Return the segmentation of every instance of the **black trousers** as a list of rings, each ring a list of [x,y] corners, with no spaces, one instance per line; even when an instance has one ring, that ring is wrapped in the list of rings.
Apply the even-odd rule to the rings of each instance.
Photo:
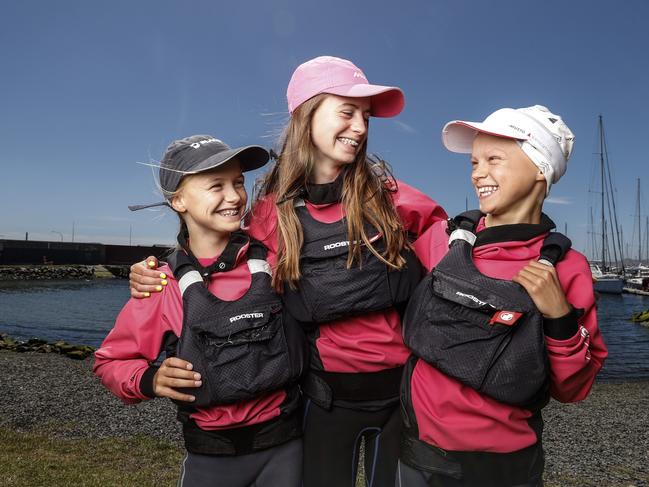
[[[457,474],[461,472],[461,479],[451,475],[451,468],[446,474],[440,464],[440,468],[436,471],[423,469],[408,465],[400,460],[398,466],[395,487],[543,487],[544,456],[541,444],[538,443],[527,448],[511,453],[465,452],[447,452],[446,461],[453,463],[452,471]]]
[[[301,483],[302,463],[302,439],[295,439],[286,443],[270,448],[249,454],[232,456],[222,455],[203,455],[188,452],[183,462],[177,487],[300,487]]]
[[[365,440],[364,464],[365,472],[365,486],[370,487],[393,487],[399,452],[401,421],[398,404],[376,410],[351,409],[346,407],[332,406],[331,410],[325,410],[307,398],[305,406],[304,431],[304,487],[355,487],[361,440]]]

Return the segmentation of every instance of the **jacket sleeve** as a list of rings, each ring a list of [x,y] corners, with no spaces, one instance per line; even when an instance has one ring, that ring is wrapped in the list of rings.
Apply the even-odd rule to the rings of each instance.
[[[140,383],[144,375],[150,378],[152,371],[151,363],[156,360],[160,352],[165,332],[171,331],[171,326],[164,310],[166,298],[170,291],[166,288],[163,293],[154,293],[147,299],[130,299],[118,315],[115,325],[95,354],[95,362],[92,370],[101,380],[102,384],[126,404],[134,404],[151,397],[153,393],[145,394],[142,390]]]
[[[418,190],[401,181],[398,181],[398,191],[392,195],[394,204],[407,232],[417,238],[424,232],[434,224],[440,221],[445,221],[448,217],[444,209],[436,202]]]
[[[551,396],[561,402],[574,402],[582,400],[588,395],[597,374],[602,367],[607,356],[607,349],[597,324],[597,314],[591,274],[586,260],[581,254],[571,251],[557,267],[557,272],[568,301],[576,311],[565,317],[545,323],[545,336],[551,371]]]
[[[276,262],[277,248],[278,244],[277,221],[277,214],[274,202],[274,198],[267,196],[255,202],[246,220],[244,228],[251,237],[261,242],[268,250],[267,260],[273,266]]]
[[[415,253],[428,272],[434,268],[448,251],[448,236],[446,232],[448,224],[447,220],[439,220],[424,232],[413,244]]]

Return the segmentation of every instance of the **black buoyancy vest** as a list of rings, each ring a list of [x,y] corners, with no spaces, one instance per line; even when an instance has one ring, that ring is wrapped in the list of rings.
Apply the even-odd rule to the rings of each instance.
[[[449,222],[449,252],[422,281],[413,295],[403,321],[404,341],[414,354],[446,374],[482,393],[505,403],[535,409],[546,403],[549,380],[549,367],[543,332],[543,317],[524,288],[513,281],[490,278],[480,273],[473,262],[472,254],[476,226],[481,215],[478,210],[464,213]],[[559,233],[550,233],[543,242],[539,260],[550,265],[556,264],[571,246],[570,239]]]
[[[407,263],[399,270],[393,270],[362,245],[360,262],[355,261],[351,268],[347,267],[349,244],[346,219],[331,223],[318,222],[310,215],[303,200],[295,199],[295,210],[301,223],[304,237],[300,258],[301,277],[295,290],[286,284],[283,299],[288,309],[295,318],[302,322],[319,323],[328,322],[344,317],[364,314],[405,304],[423,275],[422,267],[414,253],[408,249],[401,251]],[[364,230],[379,254],[385,250],[380,233],[367,223]]]
[[[176,356],[192,363],[195,371],[201,373],[203,385],[199,388],[179,390],[196,397],[191,407],[203,407],[233,403],[254,398],[264,393],[284,388],[296,383],[304,370],[306,362],[305,338],[300,328],[283,310],[281,299],[272,289],[270,265],[266,261],[266,250],[258,241],[250,244],[247,263],[251,273],[251,284],[249,290],[237,301],[223,301],[209,291],[203,278],[186,252],[177,249],[167,260],[179,285],[183,300],[183,325],[176,349]]]

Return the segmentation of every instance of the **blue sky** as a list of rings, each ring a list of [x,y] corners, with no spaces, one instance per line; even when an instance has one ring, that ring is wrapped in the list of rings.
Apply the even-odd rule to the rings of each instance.
[[[640,177],[644,193],[649,195],[649,173],[646,143],[649,132],[649,30],[649,3],[643,0],[603,1],[372,1],[273,0],[250,2],[181,1],[94,2],[62,0],[56,3],[28,0],[3,3],[0,41],[0,162],[3,172],[0,196],[0,238],[23,238],[26,231],[35,240],[70,240],[74,221],[76,241],[123,243],[144,244],[173,242],[177,225],[175,216],[166,210],[129,213],[127,204],[159,201],[150,168],[135,163],[158,160],[170,140],[196,133],[213,134],[233,146],[255,143],[272,146],[288,116],[285,98],[286,85],[295,66],[312,57],[327,54],[353,59],[373,83],[399,85],[406,93],[406,108],[398,118],[371,121],[369,148],[390,161],[397,176],[432,196],[453,214],[477,203],[469,182],[469,158],[443,150],[439,130],[450,119],[481,120],[497,108],[544,104],[563,116],[577,137],[567,174],[553,189],[545,210],[563,231],[565,224],[576,248],[587,250],[589,209],[596,197],[593,193],[597,114],[603,114],[625,239],[633,237],[636,179]],[[643,215],[649,215],[649,197],[643,196]],[[637,253],[637,244],[631,244],[630,253]]]

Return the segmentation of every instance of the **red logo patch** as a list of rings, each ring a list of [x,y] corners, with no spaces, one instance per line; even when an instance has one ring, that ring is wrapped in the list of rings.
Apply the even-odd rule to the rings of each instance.
[[[523,314],[523,313],[511,311],[497,311],[492,317],[488,324],[492,325],[497,323],[503,325],[510,326],[514,325],[517,321]]]

